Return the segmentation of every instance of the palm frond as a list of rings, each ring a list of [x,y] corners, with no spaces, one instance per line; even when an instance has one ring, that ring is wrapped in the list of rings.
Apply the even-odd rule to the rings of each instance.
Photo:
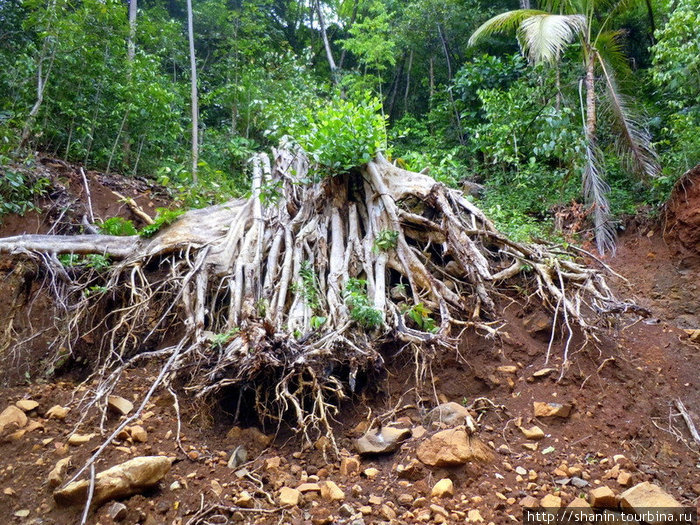
[[[527,18],[522,21],[518,30],[518,36],[521,46],[531,62],[537,63],[544,62],[551,63],[557,61],[563,50],[586,26],[586,20],[584,16],[579,14],[567,15],[539,14]]]
[[[621,30],[609,30],[600,33],[597,37],[593,45],[605,62],[610,65],[617,74],[628,75],[631,71],[629,61],[625,55],[624,42],[625,31]]]
[[[586,145],[586,163],[583,174],[583,191],[586,202],[591,207],[594,225],[595,240],[598,251],[602,254],[609,252],[614,256],[615,250],[615,226],[610,214],[610,208],[607,196],[610,187],[605,183],[601,160],[602,155],[596,144],[589,138]]]
[[[520,9],[502,13],[493,17],[485,22],[479,27],[474,32],[469,39],[468,44],[470,46],[474,45],[484,38],[499,32],[512,32],[516,30],[524,20],[530,17],[547,13],[543,11],[532,9]]]
[[[607,93],[606,101],[609,106],[617,133],[615,134],[617,150],[629,168],[644,178],[658,176],[661,170],[656,152],[652,144],[651,136],[648,130],[638,122],[632,110],[627,97],[619,91],[612,69],[598,53],[597,55],[604,76]]]

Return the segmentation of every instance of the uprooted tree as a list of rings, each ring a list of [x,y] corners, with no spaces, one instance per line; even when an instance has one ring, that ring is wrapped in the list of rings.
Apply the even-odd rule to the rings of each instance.
[[[576,330],[595,339],[595,327],[601,319],[628,309],[630,305],[617,301],[598,270],[587,268],[560,247],[514,242],[499,232],[483,213],[458,191],[449,189],[426,175],[400,169],[381,156],[361,167],[330,177],[318,178],[303,151],[284,145],[269,157],[263,153],[253,157],[253,184],[251,197],[186,213],[151,237],[96,235],[47,236],[29,235],[0,239],[0,253],[20,254],[39,263],[60,312],[60,335],[53,342],[56,361],[72,353],[78,342],[92,336],[91,360],[99,379],[91,403],[103,403],[126,368],[147,359],[161,359],[161,372],[149,393],[176,380],[196,397],[209,397],[226,387],[248,392],[257,412],[267,417],[285,418],[306,435],[329,431],[337,400],[358,389],[358,381],[384,366],[380,346],[388,343],[415,356],[416,378],[420,383],[426,362],[438,351],[455,347],[460,329],[472,329],[490,338],[498,334],[499,324],[494,299],[509,280],[538,296],[570,335]],[[108,270],[68,268],[59,260],[59,255],[108,257]]]

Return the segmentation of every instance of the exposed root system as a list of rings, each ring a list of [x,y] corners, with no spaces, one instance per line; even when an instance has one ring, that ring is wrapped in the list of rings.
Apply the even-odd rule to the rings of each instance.
[[[283,146],[269,157],[261,153],[253,158],[253,189],[250,198],[189,212],[151,238],[96,235],[12,237],[0,240],[0,253],[21,253],[42,263],[59,309],[60,337],[54,341],[56,362],[76,352],[78,347],[90,343],[90,358],[101,381],[88,402],[103,405],[125,368],[143,360],[157,358],[165,362],[158,383],[167,384],[179,379],[194,396],[209,398],[228,386],[245,399],[254,399],[259,415],[290,421],[310,440],[322,433],[331,436],[330,427],[338,401],[384,367],[380,348],[390,343],[395,352],[407,351],[416,356],[416,377],[420,383],[431,355],[455,348],[459,330],[472,329],[488,337],[497,336],[499,323],[494,301],[499,289],[515,285],[540,298],[569,339],[578,330],[590,341],[601,321],[634,307],[616,300],[599,271],[582,266],[572,254],[559,247],[514,242],[501,234],[473,203],[425,175],[399,169],[382,157],[342,175],[317,179],[304,154]],[[110,257],[107,269],[67,266],[58,259],[59,254],[96,254]]]

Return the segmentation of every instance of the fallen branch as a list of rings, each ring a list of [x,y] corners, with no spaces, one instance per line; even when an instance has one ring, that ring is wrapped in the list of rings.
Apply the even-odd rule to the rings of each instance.
[[[677,398],[674,403],[684,420],[696,444],[700,445],[700,434],[697,429],[691,417],[680,398]]]

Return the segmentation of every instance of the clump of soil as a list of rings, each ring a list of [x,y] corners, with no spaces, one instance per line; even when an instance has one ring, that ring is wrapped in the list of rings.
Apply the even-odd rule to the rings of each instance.
[[[691,266],[700,262],[700,165],[688,171],[676,184],[667,206],[665,232],[665,238],[674,257],[678,258],[679,262],[685,266]]]

